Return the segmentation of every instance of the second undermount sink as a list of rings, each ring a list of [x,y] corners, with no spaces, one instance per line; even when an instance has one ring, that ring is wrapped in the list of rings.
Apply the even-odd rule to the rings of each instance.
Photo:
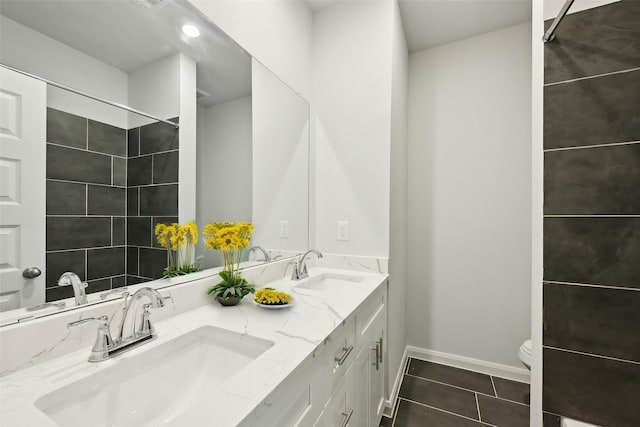
[[[333,273],[321,273],[321,274],[314,276],[308,278],[295,285],[296,288],[301,289],[306,289],[318,291],[323,291],[344,290],[346,286],[357,284],[363,281],[365,277],[356,275]]]
[[[270,341],[210,326],[204,326],[143,352],[122,359],[102,370],[43,396],[35,402],[35,406],[63,427],[85,427],[89,425],[97,427],[182,426],[187,420],[199,419],[208,420],[217,410],[224,411],[224,407],[216,408],[216,402],[211,399],[212,391],[223,382],[251,362],[274,344]]]

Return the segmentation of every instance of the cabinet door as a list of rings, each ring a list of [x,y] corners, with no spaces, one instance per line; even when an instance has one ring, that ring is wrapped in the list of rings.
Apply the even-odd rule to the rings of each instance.
[[[385,319],[382,317],[375,327],[374,339],[372,343],[373,347],[378,349],[370,353],[369,376],[369,424],[372,426],[377,426],[381,418],[385,406],[384,383],[385,360],[384,355],[385,327]]]
[[[317,420],[313,427],[342,427],[353,426],[352,419],[355,412],[354,406],[355,402],[353,398],[354,394],[354,386],[353,367],[350,367],[342,379],[324,408],[323,412]]]
[[[369,368],[372,358],[376,354],[366,344],[357,355],[353,365],[354,384],[353,395],[352,399],[354,412],[349,427],[370,427],[369,418],[369,404],[370,398],[369,389]]]

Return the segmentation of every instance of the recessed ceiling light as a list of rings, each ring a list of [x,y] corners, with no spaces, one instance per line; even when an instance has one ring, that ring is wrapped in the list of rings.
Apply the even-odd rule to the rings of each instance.
[[[200,35],[200,31],[194,26],[189,24],[185,24],[182,28],[183,33],[188,36],[194,38],[199,36]]]

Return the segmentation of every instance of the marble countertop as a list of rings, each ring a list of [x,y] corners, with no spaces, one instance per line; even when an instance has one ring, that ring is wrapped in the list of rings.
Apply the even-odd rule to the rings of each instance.
[[[88,363],[89,347],[8,375],[0,379],[0,423],[7,427],[28,425],[35,426],[57,426],[55,422],[37,408],[34,403],[37,399],[71,383],[116,364],[123,359],[145,352],[198,328],[209,325],[272,341],[273,345],[244,368],[217,386],[206,399],[210,402],[216,402],[223,410],[216,412],[216,426],[236,426],[262,404],[268,404],[270,397],[281,383],[301,364],[312,356],[317,347],[378,288],[385,283],[387,275],[349,271],[349,274],[363,277],[362,281],[349,288],[349,292],[321,292],[298,289],[292,286],[295,282],[288,279],[277,280],[266,285],[290,293],[297,302],[291,307],[279,310],[264,309],[254,303],[251,296],[246,297],[240,305],[233,307],[222,307],[215,302],[156,323],[158,338],[154,341],[109,360],[97,363]],[[186,413],[171,421],[172,425],[199,425],[211,420],[194,420]],[[338,270],[317,268],[310,271],[312,277],[324,272],[346,272]]]

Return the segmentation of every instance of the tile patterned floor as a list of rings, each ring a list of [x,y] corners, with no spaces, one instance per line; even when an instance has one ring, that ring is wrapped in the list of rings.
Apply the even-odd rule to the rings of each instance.
[[[529,385],[527,384],[466,370],[409,358],[401,386],[394,418],[383,417],[380,427],[478,427],[485,426],[508,427],[529,427]],[[560,427],[560,418],[552,414],[545,414],[544,427]]]

